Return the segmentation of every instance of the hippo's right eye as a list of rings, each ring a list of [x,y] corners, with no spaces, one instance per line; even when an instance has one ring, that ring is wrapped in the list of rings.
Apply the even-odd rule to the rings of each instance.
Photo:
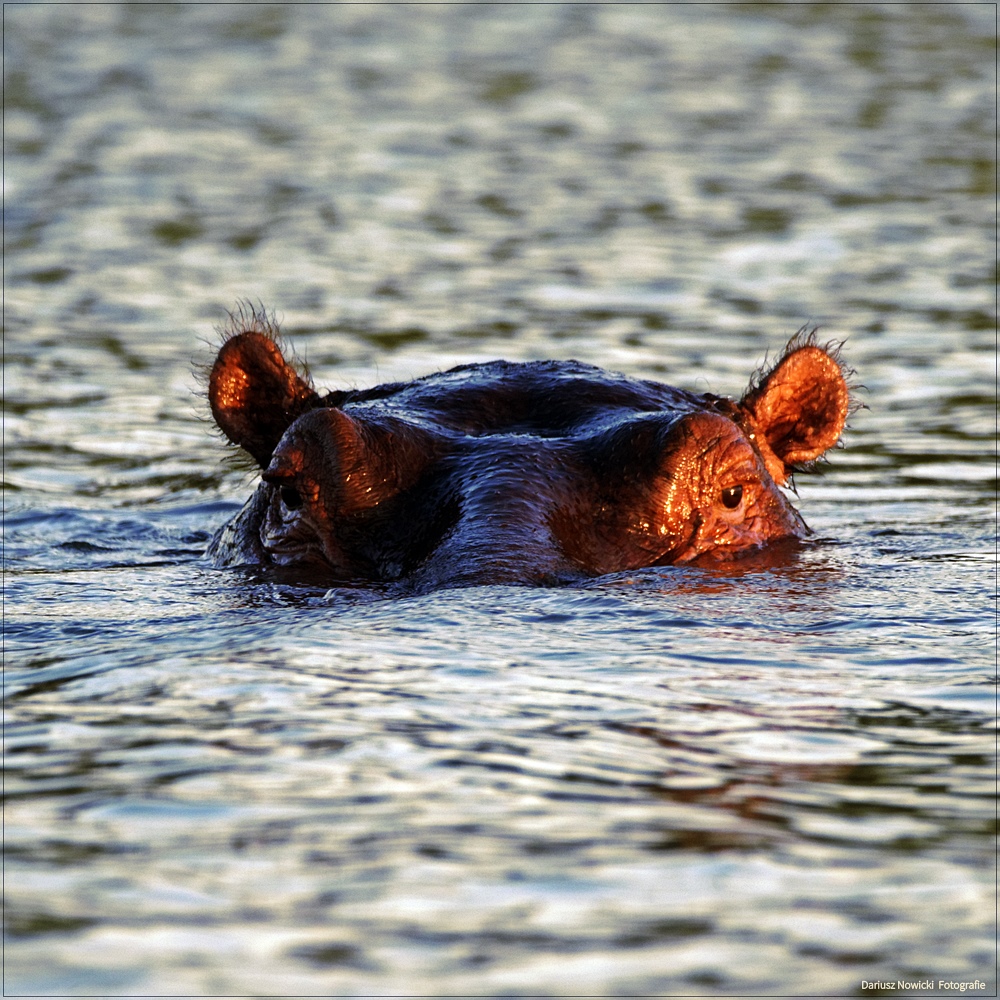
[[[291,510],[295,510],[301,507],[303,503],[302,495],[294,487],[288,486],[282,486],[280,489],[280,495],[282,502],[287,509]]]
[[[723,505],[728,509],[735,509],[740,505],[743,495],[743,486],[739,484],[722,490],[721,497]]]

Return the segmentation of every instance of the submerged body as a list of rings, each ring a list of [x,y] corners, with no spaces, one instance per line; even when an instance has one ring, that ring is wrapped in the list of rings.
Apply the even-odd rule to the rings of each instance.
[[[276,329],[260,314],[230,332],[211,371],[209,393],[215,419],[228,438],[252,455],[262,470],[262,482],[243,510],[213,538],[210,553],[219,565],[309,566],[332,582],[404,580],[423,587],[493,583],[550,584],[642,567],[731,557],[780,539],[804,537],[806,526],[781,489],[795,469],[814,461],[837,442],[849,411],[849,390],[837,354],[802,336],[793,339],[776,365],[755,381],[740,402],[614,374],[574,361],[471,364],[409,382],[319,395],[285,359],[276,341]]]

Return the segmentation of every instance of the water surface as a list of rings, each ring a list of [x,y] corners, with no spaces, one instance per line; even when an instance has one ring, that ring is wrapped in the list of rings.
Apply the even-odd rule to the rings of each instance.
[[[994,23],[989,5],[624,5],[517,7],[5,6],[5,53],[5,993],[862,995],[861,981],[977,981],[995,995],[995,358]],[[211,362],[217,327],[241,297],[272,307],[320,387],[363,386],[484,359],[572,358],[702,391],[739,395],[754,367],[805,323],[845,345],[865,403],[822,474],[798,477],[799,507],[817,534],[799,554],[720,569],[649,569],[559,590],[487,586],[398,599],[369,590],[303,586],[206,564],[206,542],[254,488],[212,429],[195,366]]]

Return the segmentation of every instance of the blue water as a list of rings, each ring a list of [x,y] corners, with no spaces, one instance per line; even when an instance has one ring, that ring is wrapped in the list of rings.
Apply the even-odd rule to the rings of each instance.
[[[5,6],[4,593],[5,995],[873,995],[861,982],[981,982],[965,994],[995,995],[996,358],[993,8],[985,5],[626,5],[517,7]],[[475,587],[402,598],[377,590],[309,586],[207,563],[206,542],[255,488],[213,429],[197,367],[211,362],[225,312],[246,296],[272,307],[321,388],[364,386],[485,359],[571,358],[701,391],[740,395],[753,369],[806,322],[839,341],[865,389],[843,443],[818,474],[797,477],[798,507],[816,534],[800,552],[723,567],[646,569],[569,588]]]

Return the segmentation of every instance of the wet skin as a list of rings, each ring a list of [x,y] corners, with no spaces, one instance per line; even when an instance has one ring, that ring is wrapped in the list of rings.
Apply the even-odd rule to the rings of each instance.
[[[420,587],[498,583],[552,584],[642,567],[731,558],[782,539],[805,537],[808,529],[781,489],[792,473],[813,463],[838,442],[850,408],[850,393],[838,352],[818,345],[812,336],[796,335],[773,367],[757,376],[739,402],[618,375],[574,361],[478,364],[367,390],[318,393],[283,356],[274,325],[261,313],[237,315],[210,373],[209,396],[214,417],[227,438],[250,454],[262,470],[262,483],[239,515],[216,534],[209,551],[217,564],[303,567],[333,582],[406,581]]]

